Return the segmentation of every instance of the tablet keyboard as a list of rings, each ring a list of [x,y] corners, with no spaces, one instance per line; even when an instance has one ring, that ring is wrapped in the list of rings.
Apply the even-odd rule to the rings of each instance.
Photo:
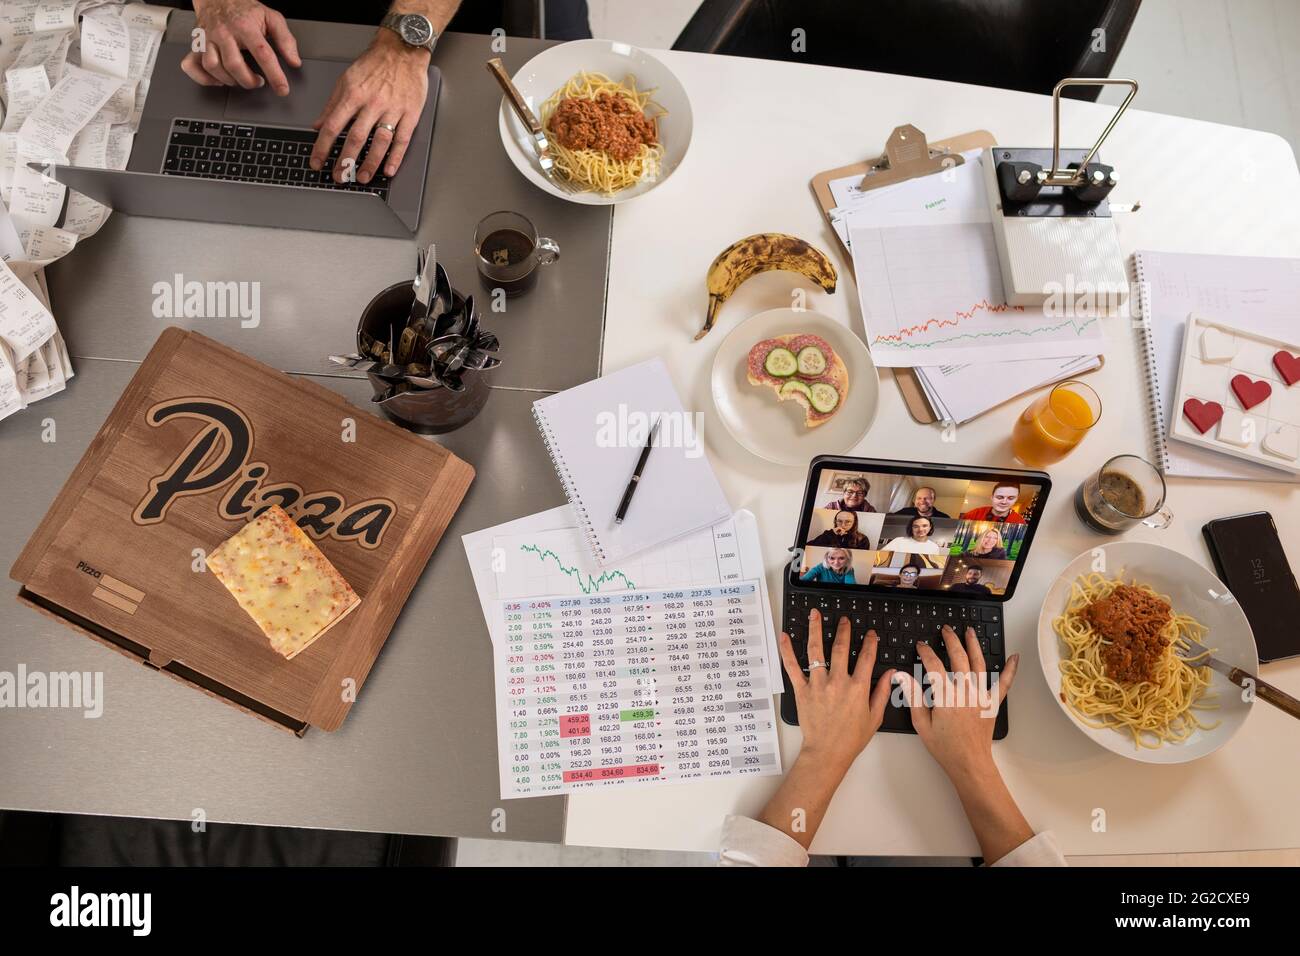
[[[916,650],[917,643],[928,643],[946,668],[950,664],[940,629],[947,623],[964,642],[967,627],[974,627],[989,674],[1001,673],[1006,658],[1001,605],[856,596],[786,590],[782,629],[789,635],[801,668],[808,673],[808,614],[815,606],[823,615],[823,660],[829,661],[840,616],[847,616],[851,623],[849,670],[853,672],[868,629],[875,629],[879,640],[873,682],[891,668],[912,671],[919,661]],[[884,730],[911,732],[913,726],[906,708],[887,707]],[[782,699],[782,717],[788,723],[797,724],[797,711],[788,685]],[[1005,735],[1005,711],[998,716],[999,730],[995,736]]]
[[[173,120],[161,172],[168,175],[371,193],[387,200],[390,178],[378,171],[369,183],[351,182],[335,183],[331,175],[346,138],[346,131],[337,138],[321,170],[312,170],[308,163],[317,135],[315,130],[225,123],[195,119],[178,118]],[[356,168],[360,167],[370,143],[369,137],[357,160]]]

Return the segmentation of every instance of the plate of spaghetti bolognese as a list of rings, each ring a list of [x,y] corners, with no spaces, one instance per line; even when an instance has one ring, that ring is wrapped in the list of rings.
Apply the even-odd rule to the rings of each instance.
[[[531,135],[503,97],[499,110],[499,130],[506,153],[522,174],[541,189],[557,197],[582,204],[608,205],[643,195],[667,180],[681,163],[690,144],[693,123],[690,102],[679,80],[663,63],[632,45],[607,40],[591,39],[559,44],[538,54],[512,77],[515,85],[543,125],[557,176],[567,181],[573,191],[562,190],[541,171]]]
[[[1039,617],[1038,646],[1043,675],[1066,716],[1087,736],[1116,754],[1147,763],[1183,763],[1203,757],[1220,748],[1240,729],[1250,712],[1253,695],[1210,668],[1190,649],[1189,640],[1205,646],[1216,658],[1254,673],[1259,665],[1254,639],[1244,612],[1225,586],[1209,570],[1183,554],[1155,544],[1125,541],[1100,546],[1079,555],[1067,566],[1048,591]]]

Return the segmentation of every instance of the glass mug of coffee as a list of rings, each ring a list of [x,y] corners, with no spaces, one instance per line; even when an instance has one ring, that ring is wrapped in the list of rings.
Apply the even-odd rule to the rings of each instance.
[[[515,297],[531,289],[536,283],[540,267],[551,264],[559,258],[560,248],[553,239],[539,236],[530,220],[519,214],[507,211],[499,211],[486,216],[477,226],[474,238],[474,249],[478,270],[485,285],[491,289],[502,288],[507,297]]]
[[[1165,506],[1166,487],[1163,477],[1154,465],[1136,455],[1120,455],[1112,458],[1080,485],[1075,498],[1076,510],[1081,520],[1091,529],[1104,534],[1119,534],[1139,524],[1158,529],[1167,528],[1174,517]]]

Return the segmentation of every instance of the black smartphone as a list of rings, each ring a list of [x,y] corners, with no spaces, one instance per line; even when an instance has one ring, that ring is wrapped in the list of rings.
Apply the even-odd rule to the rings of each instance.
[[[1252,628],[1261,663],[1300,655],[1300,588],[1290,567],[1272,517],[1267,511],[1211,520],[1202,529],[1219,577],[1227,586],[1242,607]]]

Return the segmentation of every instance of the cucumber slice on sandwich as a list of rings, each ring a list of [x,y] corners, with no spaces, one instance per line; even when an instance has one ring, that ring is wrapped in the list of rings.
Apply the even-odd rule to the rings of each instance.
[[[827,368],[828,362],[827,357],[819,347],[809,345],[801,349],[797,356],[797,367],[799,374],[810,377],[815,377],[824,374]]]
[[[812,393],[810,388],[806,383],[796,380],[786,381],[780,388],[779,396],[782,400],[794,397],[796,394],[801,395],[811,406],[812,400]]]
[[[814,383],[810,389],[812,407],[819,413],[826,414],[832,412],[839,405],[840,397],[837,389],[826,383]]]
[[[798,361],[794,353],[785,347],[776,347],[771,350],[765,359],[764,368],[767,373],[777,378],[784,378],[794,375],[798,367]]]

